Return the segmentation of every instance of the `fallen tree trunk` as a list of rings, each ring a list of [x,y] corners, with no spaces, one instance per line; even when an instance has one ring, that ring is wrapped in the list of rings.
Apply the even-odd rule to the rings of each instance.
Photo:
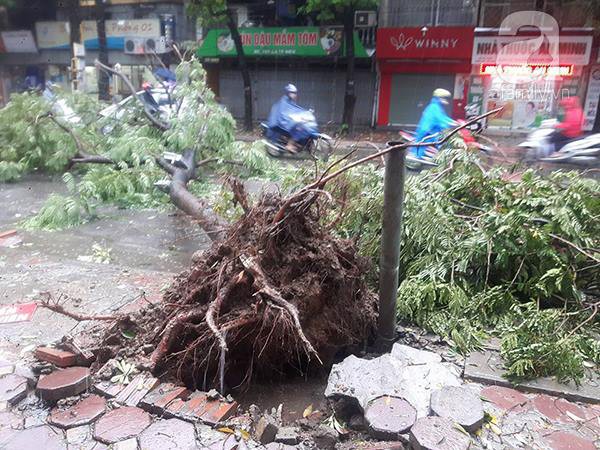
[[[157,158],[157,164],[172,177],[170,183],[165,187],[164,191],[168,193],[173,204],[186,213],[198,221],[201,227],[209,237],[213,241],[222,239],[228,224],[225,220],[218,215],[203,201],[189,192],[187,188],[188,183],[197,177],[197,167],[195,159],[195,150],[191,149],[185,150],[181,159],[177,165],[171,164],[163,158]]]

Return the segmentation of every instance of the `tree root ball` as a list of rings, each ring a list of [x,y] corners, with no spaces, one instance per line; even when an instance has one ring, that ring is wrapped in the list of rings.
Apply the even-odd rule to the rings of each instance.
[[[150,356],[152,369],[159,374],[170,373],[187,384],[201,388],[218,387],[225,381],[230,387],[248,382],[253,379],[303,373],[315,366],[330,364],[335,354],[360,344],[373,336],[376,319],[376,299],[365,283],[364,276],[368,269],[366,260],[358,255],[353,242],[335,237],[319,222],[314,203],[304,202],[289,209],[283,220],[276,224],[271,223],[282,203],[279,198],[271,196],[264,198],[242,218],[230,227],[224,240],[216,242],[200,257],[196,256],[192,267],[177,278],[164,297],[164,304],[154,310],[155,327],[145,335],[145,344],[152,343],[156,348]]]

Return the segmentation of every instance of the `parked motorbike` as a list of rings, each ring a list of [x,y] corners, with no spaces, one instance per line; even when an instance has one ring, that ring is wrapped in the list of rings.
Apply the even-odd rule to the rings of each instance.
[[[433,145],[425,147],[425,155],[423,159],[417,158],[410,152],[407,153],[406,160],[406,164],[409,169],[416,170],[422,170],[438,166],[435,160],[439,152],[438,148]],[[472,125],[462,129],[458,132],[466,144],[470,147],[482,152],[487,153],[492,152],[491,148],[479,142],[475,139],[474,134],[482,130],[482,125],[472,126],[480,122],[475,122]],[[415,141],[415,133],[411,131],[402,131],[398,132],[403,140],[402,142],[389,142],[388,145],[397,145],[401,143]],[[467,122],[458,119],[457,124],[459,126]]]
[[[524,159],[530,161],[540,161],[564,164],[572,164],[588,166],[600,164],[600,133],[589,134],[573,139],[561,148],[556,150],[554,144],[550,140],[551,135],[555,132],[555,126],[557,122],[554,118],[542,122],[540,128],[533,130],[527,137],[525,141],[517,146],[523,150]]]
[[[275,157],[304,158],[307,157],[327,160],[332,152],[332,144],[333,138],[324,133],[320,133],[318,127],[315,115],[311,110],[305,110],[299,107],[297,112],[289,114],[289,130],[278,127],[271,128],[265,123],[260,123],[264,139],[261,141],[265,144],[268,154]],[[286,147],[290,138],[290,133],[292,130],[296,131],[300,130],[300,135],[308,136],[303,140],[297,143],[298,149],[295,153],[288,150]]]

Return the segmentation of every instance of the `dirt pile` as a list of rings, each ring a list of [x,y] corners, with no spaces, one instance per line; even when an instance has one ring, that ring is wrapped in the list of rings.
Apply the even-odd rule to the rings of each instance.
[[[318,223],[316,207],[290,209],[282,221],[273,226],[273,219],[283,203],[279,197],[266,197],[228,230],[226,237],[198,256],[190,269],[178,276],[158,306],[144,312],[132,322],[122,322],[108,332],[105,341],[113,350],[126,346],[126,354],[131,354],[134,348],[144,348],[148,354],[148,365],[155,375],[171,375],[191,386],[202,388],[229,386],[234,387],[256,378],[267,378],[294,373],[304,373],[312,367],[331,362],[336,352],[363,342],[372,335],[376,314],[375,298],[367,287],[362,275],[367,272],[366,260],[358,256],[353,242],[336,238]],[[118,336],[126,328],[136,335],[135,339],[124,340]]]

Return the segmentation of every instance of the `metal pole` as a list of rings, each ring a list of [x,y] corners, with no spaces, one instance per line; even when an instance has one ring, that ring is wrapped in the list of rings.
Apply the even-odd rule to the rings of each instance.
[[[379,311],[377,347],[384,352],[390,348],[395,337],[396,317],[396,303],[398,286],[400,249],[402,230],[402,222],[405,174],[405,149],[399,149],[388,154],[385,167],[384,188],[384,203],[383,208],[379,290]]]

